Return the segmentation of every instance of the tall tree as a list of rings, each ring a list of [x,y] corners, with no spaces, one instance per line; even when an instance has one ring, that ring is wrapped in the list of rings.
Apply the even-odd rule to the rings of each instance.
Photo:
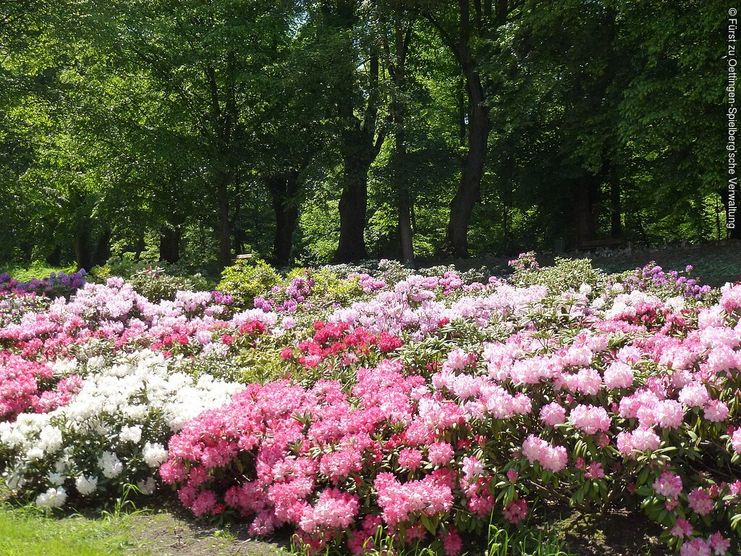
[[[509,0],[498,0],[494,6],[492,0],[458,0],[457,9],[444,3],[430,2],[423,7],[423,13],[438,31],[455,58],[464,79],[467,105],[462,121],[467,133],[467,150],[462,165],[461,177],[458,188],[451,203],[447,232],[447,248],[457,257],[466,257],[468,253],[468,230],[474,206],[481,196],[481,185],[487,153],[490,128],[489,107],[487,103],[487,93],[481,68],[485,55],[484,46],[507,21],[512,10]]]
[[[373,26],[368,25],[369,12],[362,9],[364,4],[357,0],[335,0],[322,3],[321,15],[326,26],[329,45],[333,53],[332,67],[335,71],[334,91],[338,130],[338,147],[342,161],[342,190],[339,203],[340,223],[339,243],[335,256],[335,261],[349,261],[367,258],[368,254],[364,236],[367,218],[368,186],[368,171],[376,158],[386,137],[387,127],[378,123],[381,98],[379,83],[379,42]]]
[[[410,166],[407,145],[407,116],[408,110],[407,59],[412,39],[415,20],[414,13],[404,10],[403,2],[396,0],[390,3],[380,17],[381,30],[385,59],[385,65],[390,75],[392,85],[391,91],[390,114],[393,122],[394,138],[394,149],[392,157],[394,170],[393,175],[396,185],[397,197],[398,229],[402,261],[409,263],[414,261],[412,214],[412,202],[408,172],[404,170]]]

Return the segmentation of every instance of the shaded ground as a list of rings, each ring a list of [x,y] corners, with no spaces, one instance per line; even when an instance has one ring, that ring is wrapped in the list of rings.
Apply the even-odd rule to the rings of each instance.
[[[77,515],[65,517],[49,517],[25,508],[12,508],[0,504],[0,556],[94,556],[108,554],[123,556],[289,556],[286,541],[268,542],[247,539],[244,527],[225,526],[219,527],[198,522],[179,512],[165,509],[95,518]],[[559,540],[566,554],[578,556],[662,556],[668,553],[658,541],[658,529],[639,513],[615,512],[605,516],[587,515],[567,510],[567,518],[551,517],[543,529],[543,539]],[[469,552],[469,556],[484,554],[484,546],[479,553]]]
[[[585,556],[661,556],[670,554],[658,539],[659,529],[639,513],[620,511],[603,516],[589,514],[583,515],[575,511],[567,518],[556,523],[555,528],[566,547],[572,553]]]
[[[628,248],[587,252],[583,251],[572,251],[560,254],[548,253],[537,253],[541,266],[552,264],[555,257],[572,258],[588,258],[592,260],[592,265],[609,273],[621,272],[635,269],[653,261],[666,270],[684,270],[687,265],[694,265],[693,276],[702,282],[714,286],[719,286],[728,281],[741,281],[741,240],[727,240],[720,242],[714,242],[697,245],[679,245],[651,248]],[[508,260],[515,257],[484,256],[465,260],[440,260],[421,262],[422,267],[440,264],[454,264],[461,269],[478,268],[485,265],[496,274],[509,274]]]
[[[736,281],[741,280],[741,240],[729,240],[727,241],[710,243],[694,246],[681,246],[639,250],[630,252],[626,250],[592,255],[593,265],[608,272],[618,272],[633,269],[653,260],[666,270],[682,270],[689,264],[694,266],[693,275],[699,278],[701,282],[716,286],[722,285],[728,281]]]
[[[287,555],[280,544],[255,540],[247,537],[245,528],[226,525],[222,528],[199,523],[176,512],[163,510],[155,513],[135,515],[127,517],[127,525],[132,536],[138,540],[138,546],[125,552],[131,555],[176,556],[231,556],[238,555],[261,556]]]

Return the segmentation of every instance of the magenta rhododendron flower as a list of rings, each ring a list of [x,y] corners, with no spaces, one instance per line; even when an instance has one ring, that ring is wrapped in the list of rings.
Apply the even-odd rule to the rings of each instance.
[[[713,510],[714,504],[712,498],[705,490],[700,487],[691,490],[688,496],[688,502],[691,509],[698,514],[703,516],[708,514]]]
[[[442,535],[442,540],[444,551],[446,556],[458,556],[462,551],[463,543],[461,537],[455,529],[451,528]]]

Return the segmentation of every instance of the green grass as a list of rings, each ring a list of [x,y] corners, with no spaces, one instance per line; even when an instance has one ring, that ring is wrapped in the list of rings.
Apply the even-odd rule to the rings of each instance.
[[[30,280],[35,278],[39,279],[47,277],[53,272],[57,273],[59,272],[72,273],[77,270],[77,266],[73,264],[63,267],[48,266],[44,261],[35,261],[29,266],[25,266],[15,265],[4,268],[0,267],[0,273],[7,272],[15,279],[22,282]]]
[[[553,530],[540,531],[526,528],[518,529],[511,535],[506,529],[500,528],[493,524],[489,525],[487,548],[484,556],[507,556],[511,555],[534,556],[573,556],[571,552],[567,552]]]
[[[125,522],[126,516],[107,519],[91,519],[81,516],[58,518],[49,517],[31,508],[12,508],[4,504],[0,509],[0,556],[79,556],[122,555],[126,553],[124,549],[135,547]]]

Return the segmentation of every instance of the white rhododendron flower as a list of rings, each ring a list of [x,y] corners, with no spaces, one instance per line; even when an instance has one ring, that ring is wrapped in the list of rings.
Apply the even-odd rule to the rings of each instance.
[[[123,464],[119,459],[115,453],[105,451],[98,460],[98,465],[106,478],[114,478],[119,476],[123,470]]]
[[[119,434],[119,440],[122,442],[130,442],[137,443],[141,440],[142,432],[142,427],[137,425],[138,426],[126,426],[122,428]]]
[[[145,462],[148,466],[154,468],[158,467],[167,459],[168,453],[162,444],[156,443],[151,443],[147,442],[144,446],[142,455]]]
[[[156,480],[152,477],[148,477],[146,480],[138,481],[137,486],[142,493],[146,495],[152,494],[156,488]]]
[[[94,476],[85,477],[84,475],[81,475],[75,479],[75,485],[77,490],[81,495],[86,496],[93,494],[96,491],[98,479]]]
[[[166,442],[169,435],[166,431],[177,432],[185,423],[205,410],[225,404],[243,385],[222,381],[205,374],[196,379],[179,370],[180,361],[149,350],[142,350],[133,354],[121,353],[109,359],[98,358],[63,366],[65,371],[85,375],[80,391],[67,404],[47,413],[21,413],[14,422],[0,422],[0,449],[11,454],[6,467],[7,484],[12,491],[21,490],[32,478],[39,487],[37,500],[40,506],[55,507],[63,505],[66,499],[64,487],[73,488],[86,497],[100,489],[98,475],[106,477],[105,488],[112,493],[119,493],[122,484],[137,484],[143,493],[152,493],[156,487],[156,481],[152,474],[167,458]],[[88,454],[92,446],[112,446],[97,453]],[[110,439],[117,439],[114,450]]]
[[[35,501],[36,505],[40,507],[55,508],[63,506],[67,498],[66,490],[61,486],[56,488],[50,488],[45,492],[38,495]]]

